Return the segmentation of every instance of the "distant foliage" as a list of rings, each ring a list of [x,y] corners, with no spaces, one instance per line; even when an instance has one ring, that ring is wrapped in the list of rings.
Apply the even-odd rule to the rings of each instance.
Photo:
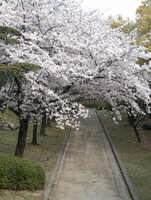
[[[0,188],[3,189],[23,190],[29,190],[44,189],[45,179],[45,173],[42,167],[38,164],[34,162],[29,160],[23,159],[9,155],[5,154],[0,154]]]
[[[118,17],[114,19],[112,16],[109,16],[108,20],[112,22],[110,24],[111,28],[117,28],[119,29],[124,33],[129,35],[136,27],[136,24],[132,21],[129,19],[126,20],[124,19],[123,18],[120,14]]]
[[[91,101],[82,101],[78,102],[80,103],[84,106],[88,108],[95,108],[99,110],[106,109],[107,109],[111,110],[112,108],[112,107],[109,103],[105,102]]]

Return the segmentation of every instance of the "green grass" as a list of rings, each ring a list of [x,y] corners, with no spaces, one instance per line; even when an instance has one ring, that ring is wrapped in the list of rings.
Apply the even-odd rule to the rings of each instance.
[[[24,154],[24,158],[28,159],[33,160],[42,165],[45,171],[46,175],[46,185],[47,185],[54,167],[56,163],[58,156],[59,153],[65,137],[68,132],[68,129],[62,130],[55,127],[55,122],[51,122],[51,127],[47,127],[46,130],[46,136],[42,136],[38,135],[38,145],[33,145],[31,144],[32,136],[32,130],[33,124],[29,122],[29,130],[28,132],[26,146]],[[4,190],[0,190],[0,200],[32,200],[43,200],[44,198],[44,191],[41,190],[37,191],[29,192],[31,191],[20,191]],[[18,131],[11,131],[5,124],[4,128],[0,128],[0,152],[3,153],[7,153],[12,155],[14,154],[17,141]],[[18,119],[12,112],[8,111],[6,111],[6,116],[9,116],[9,120],[10,118],[14,123],[16,127],[18,124]],[[38,129],[38,134],[39,132],[40,126]]]
[[[123,120],[118,123],[120,124],[115,124],[112,119],[111,117],[111,113],[108,111],[99,111],[99,114],[100,113],[106,128],[112,140],[116,150],[124,166],[132,184],[137,195],[139,199],[140,200],[151,200],[151,133],[150,129],[145,131],[141,130],[142,125],[146,123],[147,122],[143,122],[139,125],[138,129],[141,137],[142,142],[138,143],[134,132],[131,126],[128,124],[126,115],[123,115]]]

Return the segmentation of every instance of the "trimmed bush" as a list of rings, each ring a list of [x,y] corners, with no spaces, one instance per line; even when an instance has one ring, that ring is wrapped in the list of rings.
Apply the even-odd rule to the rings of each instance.
[[[5,154],[1,154],[0,152],[0,188],[3,189],[22,190],[29,190],[44,189],[45,179],[45,173],[43,168],[38,164],[32,161],[26,159],[20,158],[11,155]]]

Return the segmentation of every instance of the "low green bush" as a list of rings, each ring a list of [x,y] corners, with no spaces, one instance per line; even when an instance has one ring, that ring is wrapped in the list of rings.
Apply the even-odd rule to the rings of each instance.
[[[45,179],[45,173],[43,169],[39,164],[32,161],[26,159],[20,158],[11,155],[5,154],[1,154],[0,152],[0,188],[3,189],[22,190],[29,190],[44,189]]]

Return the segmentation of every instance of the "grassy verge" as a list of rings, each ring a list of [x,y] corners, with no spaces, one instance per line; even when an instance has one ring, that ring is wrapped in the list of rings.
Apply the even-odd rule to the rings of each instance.
[[[150,200],[151,198],[151,132],[150,130],[146,131],[141,130],[141,126],[146,122],[142,122],[138,128],[142,140],[141,144],[138,143],[134,132],[131,126],[128,124],[126,115],[123,115],[123,120],[118,123],[120,124],[115,124],[112,119],[111,117],[111,113],[108,111],[99,111],[99,113],[100,113],[105,126],[112,140],[118,154],[125,168],[128,175],[137,195],[140,200]]]
[[[28,133],[26,146],[24,154],[24,158],[28,159],[33,160],[42,165],[46,173],[46,185],[47,185],[54,167],[56,163],[57,159],[59,153],[65,137],[68,132],[68,129],[63,130],[55,128],[55,123],[53,122],[50,127],[46,127],[46,136],[42,136],[38,135],[38,145],[33,145],[31,144],[32,136],[32,128],[33,124],[29,122],[29,129]],[[0,200],[43,200],[44,198],[44,191],[38,190],[40,191],[20,191],[4,190],[0,190]],[[5,124],[4,128],[0,128],[0,152],[3,153],[14,154],[16,143],[17,141],[18,131],[11,131]],[[7,111],[7,114],[9,117],[15,124],[17,127],[18,121],[18,120],[14,114],[10,112]],[[39,134],[39,129],[38,132]]]

